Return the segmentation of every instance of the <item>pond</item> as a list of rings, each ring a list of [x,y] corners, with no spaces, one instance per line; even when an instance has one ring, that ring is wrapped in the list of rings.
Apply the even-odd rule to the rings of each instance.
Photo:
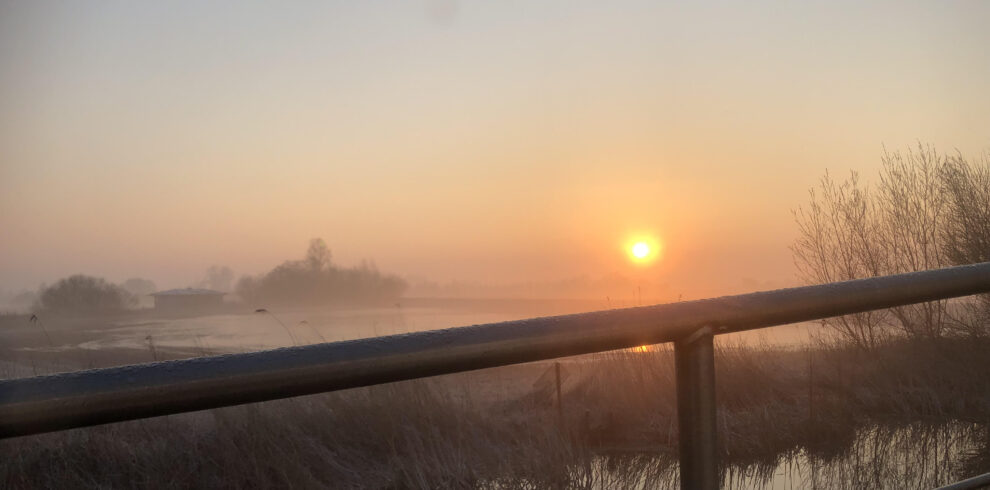
[[[990,471],[990,431],[988,425],[955,421],[941,424],[915,423],[897,426],[873,426],[859,431],[850,443],[819,447],[814,449],[802,448],[787,454],[774,455],[760,461],[729,461],[723,472],[722,488],[769,489],[882,489],[935,488]],[[590,488],[678,488],[676,454],[605,454],[596,457],[587,481]]]
[[[111,321],[95,322],[82,326],[89,334],[72,343],[64,343],[54,331],[55,350],[70,350],[147,349],[152,342],[157,348],[200,353],[242,352],[330,341],[336,341],[547,316],[594,311],[603,307],[598,302],[571,300],[528,300],[412,299],[386,307],[365,308],[339,307],[280,309],[266,309],[264,313],[250,313],[184,317],[157,316],[153,313]],[[720,343],[741,344],[766,343],[772,345],[799,345],[807,343],[810,332],[816,331],[813,324],[798,324],[719,336]],[[43,350],[53,347],[40,345],[28,348]]]

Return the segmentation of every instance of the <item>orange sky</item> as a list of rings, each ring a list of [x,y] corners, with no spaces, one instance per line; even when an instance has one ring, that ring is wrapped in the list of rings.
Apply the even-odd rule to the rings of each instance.
[[[322,236],[345,266],[369,257],[383,270],[441,281],[526,282],[617,273],[667,285],[690,298],[796,283],[788,247],[795,232],[791,214],[826,169],[840,176],[855,168],[870,177],[884,147],[901,150],[920,141],[973,156],[990,147],[990,69],[986,54],[990,5],[981,2],[776,4],[656,5],[651,2],[380,2],[346,5],[300,4],[103,2],[88,3],[22,2],[0,7],[0,289],[32,287],[78,271],[118,281],[135,276],[152,278],[162,287],[189,285],[211,264],[229,265],[239,273],[257,273],[303,253],[308,239]],[[664,242],[664,258],[649,267],[635,267],[621,248],[632,234],[647,232]]]

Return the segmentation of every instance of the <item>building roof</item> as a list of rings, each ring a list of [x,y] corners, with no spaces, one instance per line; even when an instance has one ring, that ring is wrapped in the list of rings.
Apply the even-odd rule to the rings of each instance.
[[[180,288],[152,293],[151,296],[200,296],[225,295],[226,293],[207,289],[193,288]]]

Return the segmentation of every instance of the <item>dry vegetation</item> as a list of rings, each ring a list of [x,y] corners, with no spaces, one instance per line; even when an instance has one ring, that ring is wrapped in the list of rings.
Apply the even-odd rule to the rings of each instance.
[[[645,352],[621,351],[560,361],[566,374],[559,403],[548,372],[554,363],[537,363],[293,399],[0,441],[0,486],[7,488],[464,488],[589,488],[670,487],[676,484],[676,405],[672,350],[661,348]],[[942,301],[824,320],[836,338],[799,350],[768,346],[719,346],[716,365],[719,433],[725,485],[758,485],[770,481],[782,464],[798,465],[791,484],[832,488],[933,487],[990,470],[990,305],[986,296],[972,302]],[[861,184],[855,174],[842,183],[825,176],[809,205],[796,213],[800,235],[794,249],[797,264],[809,282],[827,282],[990,260],[990,159],[974,164],[921,147],[915,153],[885,155],[879,184],[873,189]],[[279,295],[290,289],[284,284],[301,282],[311,291],[329,290],[342,272],[329,266],[329,250],[315,241],[305,261],[288,263],[264,277]],[[380,279],[370,268],[362,274]]]
[[[0,441],[0,486],[7,488],[242,488],[465,488],[569,487],[586,488],[669,487],[676,483],[676,423],[672,351],[662,348],[651,352],[615,352],[564,361],[563,410],[558,413],[555,396],[534,383],[552,364],[540,363],[293,399]],[[934,343],[897,342],[870,353],[840,344],[821,343],[814,351],[734,346],[719,349],[717,367],[720,435],[727,479],[745,477],[748,485],[771,477],[778,464],[801,453],[829,469],[816,476],[850,488],[858,481],[843,455],[863,450],[860,435],[873,430],[886,458],[892,458],[892,428],[921,423],[932,430],[949,420],[972,423],[971,435],[984,447],[961,462],[943,457],[943,472],[912,476],[911,485],[946,483],[990,466],[986,422],[990,417],[990,373],[989,341],[972,339]],[[897,482],[885,472],[877,481]]]
[[[944,155],[921,145],[913,151],[884,153],[877,182],[872,185],[862,182],[855,171],[845,180],[837,181],[827,172],[816,188],[811,189],[809,203],[794,212],[800,235],[792,247],[796,267],[808,283],[815,284],[990,261],[990,175],[990,153],[978,161],[967,160],[960,155]],[[918,339],[934,339],[962,334],[986,333],[986,326],[990,321],[990,296],[984,296],[981,307],[954,308],[952,302],[943,300],[828,319],[823,322],[851,343],[867,350],[882,345],[893,335]]]

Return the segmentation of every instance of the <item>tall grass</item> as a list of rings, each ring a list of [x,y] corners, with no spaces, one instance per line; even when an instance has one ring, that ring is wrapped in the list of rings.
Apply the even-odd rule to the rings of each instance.
[[[541,363],[490,370],[7,440],[0,442],[0,488],[466,488],[652,488],[676,486],[676,404],[672,349],[658,348],[643,352],[621,351],[563,360],[564,379],[559,413],[555,397],[535,396],[533,384],[553,364]],[[888,453],[881,475],[870,481],[855,476],[856,459],[928,439],[903,434],[902,427],[937,427],[951,420],[969,423],[974,434],[984,434],[990,417],[989,341],[946,341],[934,343],[897,342],[869,354],[840,344],[821,343],[811,350],[737,345],[720,346],[717,353],[718,423],[725,481],[735,485],[769,481],[783,462],[804,460],[801,478],[853,488],[849,482],[901,481],[910,486],[947,483],[990,465],[989,444],[978,442],[966,465],[953,465],[946,453],[923,475]],[[937,447],[955,447],[936,434]]]

